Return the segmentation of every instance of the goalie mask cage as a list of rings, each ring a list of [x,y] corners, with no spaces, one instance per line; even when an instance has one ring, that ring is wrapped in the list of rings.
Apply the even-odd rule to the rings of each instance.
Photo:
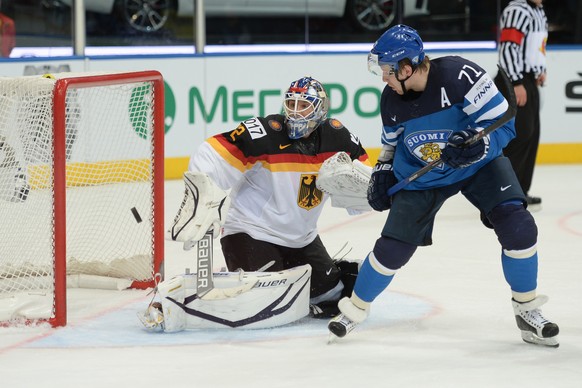
[[[66,300],[68,287],[117,289],[152,287],[154,275],[160,272],[163,253],[164,86],[161,74],[155,71],[120,73],[59,73],[51,75],[0,79],[0,325],[47,321],[53,326],[65,326],[67,319]]]

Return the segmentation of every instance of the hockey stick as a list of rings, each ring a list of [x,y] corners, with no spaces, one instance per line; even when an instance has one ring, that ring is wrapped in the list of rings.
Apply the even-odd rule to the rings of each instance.
[[[208,231],[197,243],[197,293],[199,297],[203,297],[214,288],[213,275],[213,236],[212,231]]]
[[[498,65],[499,71],[508,90],[509,96],[509,105],[505,113],[493,123],[464,142],[460,147],[466,147],[480,140],[508,122],[516,115],[517,107],[515,93],[511,82],[502,68]],[[439,157],[406,178],[400,181],[388,189],[387,193],[388,197],[393,195],[415,180],[432,170],[433,168],[442,163]]]
[[[226,288],[215,288],[213,276],[213,235],[212,231],[208,231],[201,240],[197,242],[197,270],[196,293],[201,300],[216,300],[234,297],[248,291],[254,287],[259,279],[252,279],[234,287]],[[259,269],[255,272],[263,272],[274,264],[274,261],[271,261]]]
[[[213,276],[213,232],[209,230],[197,244],[197,270],[196,293],[200,299],[207,300],[212,300],[223,299],[235,296],[243,292],[250,290],[257,283],[244,283],[238,286],[230,288],[215,288]]]

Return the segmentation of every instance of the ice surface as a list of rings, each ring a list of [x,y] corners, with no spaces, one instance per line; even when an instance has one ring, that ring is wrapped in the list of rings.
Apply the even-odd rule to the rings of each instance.
[[[432,246],[419,249],[409,264],[399,272],[387,291],[374,302],[370,318],[347,337],[328,346],[326,321],[306,319],[285,327],[259,330],[234,329],[194,331],[166,334],[146,332],[135,315],[144,309],[152,298],[144,291],[69,290],[69,325],[63,328],[31,327],[0,328],[0,386],[9,388],[38,387],[240,387],[580,387],[582,383],[582,302],[578,300],[582,295],[582,165],[543,165],[536,168],[532,194],[543,198],[543,210],[534,213],[539,229],[539,292],[550,296],[550,301],[543,309],[545,315],[561,326],[559,349],[540,348],[522,342],[512,312],[509,290],[501,271],[500,250],[494,233],[481,225],[477,212],[460,195],[447,202],[437,217]],[[363,258],[372,247],[384,222],[385,214],[373,213],[351,217],[343,210],[328,207],[320,221],[321,238],[332,255],[348,242],[350,258]],[[187,268],[195,269],[193,251],[184,252],[180,243],[166,243],[166,277],[182,273]],[[181,201],[182,184],[179,180],[166,183],[166,223],[172,219]],[[218,246],[215,252],[215,269],[224,266]]]

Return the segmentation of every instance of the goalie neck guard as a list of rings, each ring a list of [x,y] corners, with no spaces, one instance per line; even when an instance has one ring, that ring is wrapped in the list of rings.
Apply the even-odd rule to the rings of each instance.
[[[309,136],[327,117],[329,106],[329,100],[326,92],[322,84],[316,80],[310,77],[305,77],[292,82],[286,93],[283,105],[286,118],[285,120],[288,132],[288,136],[292,139],[297,139]]]

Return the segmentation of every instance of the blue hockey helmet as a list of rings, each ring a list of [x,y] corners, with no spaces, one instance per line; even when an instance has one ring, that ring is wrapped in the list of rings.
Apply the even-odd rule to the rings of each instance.
[[[368,56],[368,68],[371,73],[381,76],[388,66],[388,71],[397,72],[399,69],[398,62],[406,58],[410,60],[413,67],[414,68],[424,60],[425,55],[422,41],[416,30],[406,25],[399,24],[388,29],[375,43]]]
[[[307,136],[313,132],[327,117],[329,106],[329,101],[328,96],[322,84],[316,80],[310,77],[304,77],[298,80],[293,81],[285,93],[283,105],[286,118],[285,122],[287,127],[288,135],[291,139],[298,139]]]

